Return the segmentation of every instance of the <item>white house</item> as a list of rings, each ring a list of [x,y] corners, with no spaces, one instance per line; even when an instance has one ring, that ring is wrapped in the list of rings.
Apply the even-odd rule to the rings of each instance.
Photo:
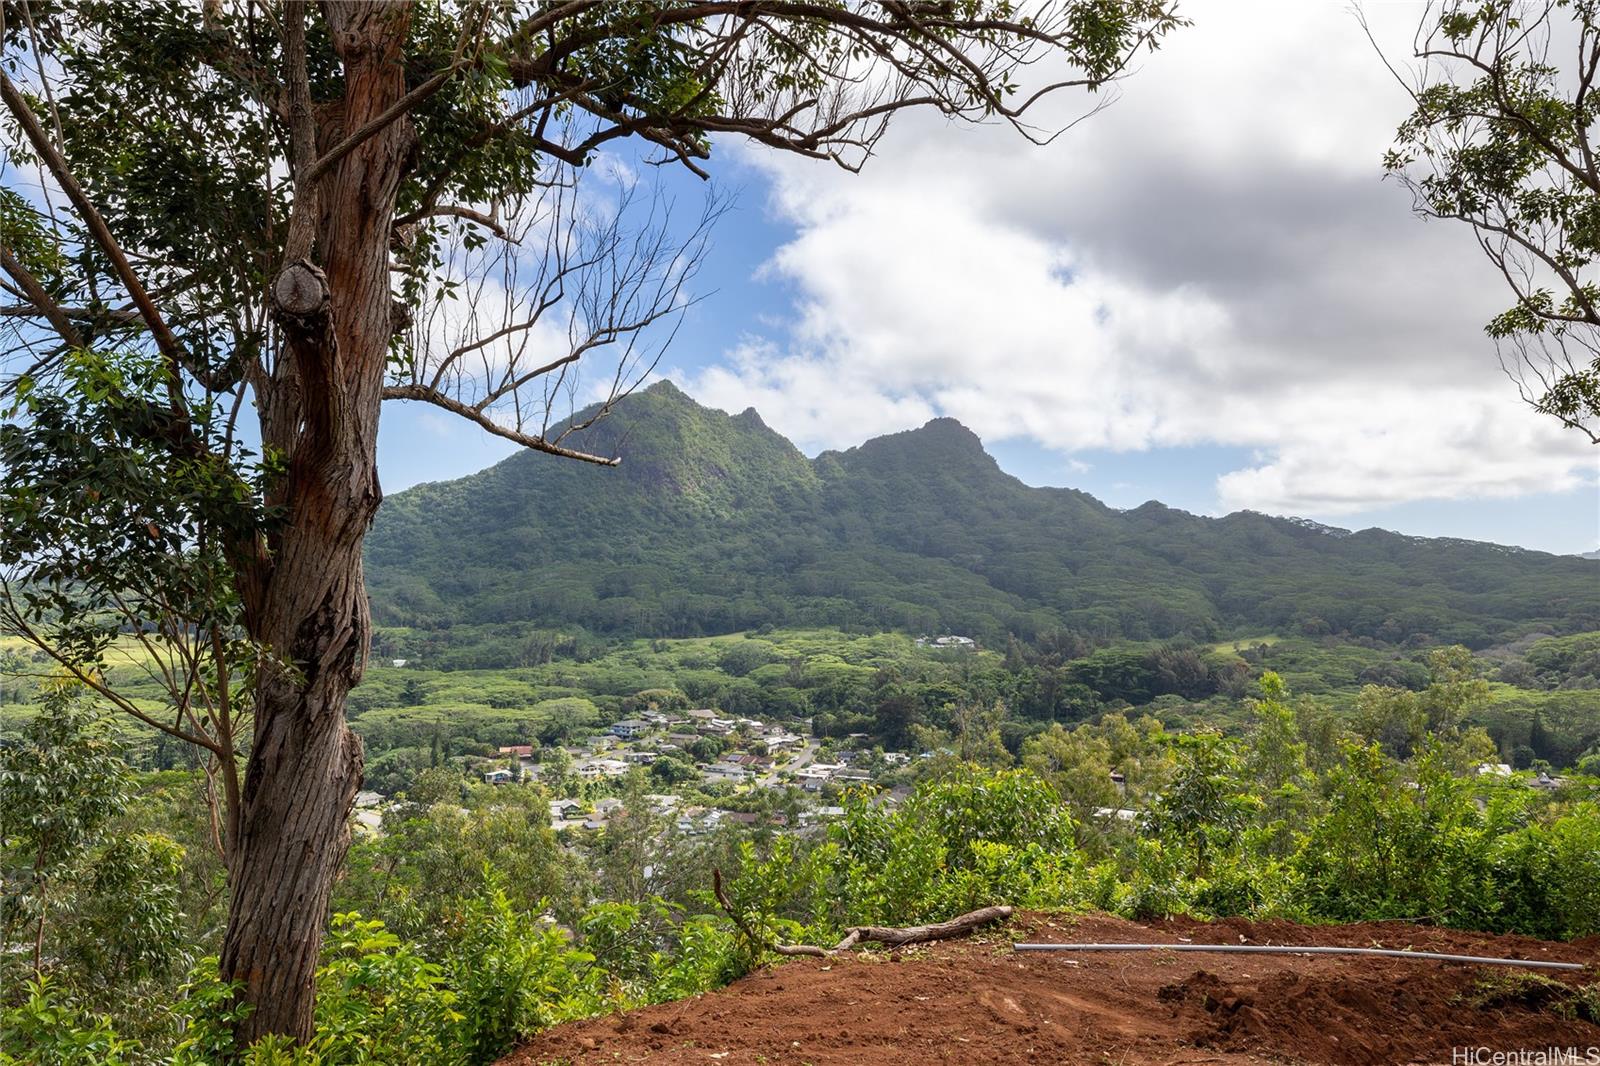
[[[952,649],[973,650],[976,646],[974,639],[969,637],[957,635],[946,635],[932,638],[923,637],[917,639],[916,645],[920,647],[929,647],[937,649]]]
[[[605,777],[621,777],[627,774],[630,765],[624,761],[615,759],[598,758],[585,761],[577,766],[577,772],[579,776],[588,779],[595,779]]]
[[[742,783],[750,777],[750,772],[741,766],[724,763],[717,763],[706,767],[702,773],[707,781],[723,781],[733,783]]]
[[[611,734],[623,739],[632,739],[650,731],[651,723],[641,719],[625,719],[612,724],[609,729]]]
[[[842,765],[834,764],[814,763],[809,766],[798,770],[795,775],[804,790],[809,791],[819,791],[823,784],[833,779],[835,775],[843,769]]]
[[[689,710],[688,715],[698,731],[707,733],[724,734],[732,731],[737,724],[735,719],[719,717],[714,710],[706,709]]]

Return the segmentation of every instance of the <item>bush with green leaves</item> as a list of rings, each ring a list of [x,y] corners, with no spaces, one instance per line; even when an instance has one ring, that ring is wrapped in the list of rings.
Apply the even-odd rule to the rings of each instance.
[[[118,1037],[108,1016],[88,1014],[48,976],[40,976],[25,982],[26,998],[17,1005],[0,1012],[0,1066],[133,1066],[138,1048],[134,1043]]]
[[[1488,894],[1496,906],[1478,923],[1488,928],[1556,939],[1576,938],[1600,933],[1600,804],[1591,801],[1578,804],[1549,824],[1528,824],[1495,840],[1490,848]]]
[[[438,1063],[442,1066],[466,1066],[470,1062],[455,1036],[463,1015],[455,1009],[456,993],[448,987],[441,967],[427,960],[385,928],[382,922],[346,912],[334,915],[317,974],[318,993],[314,1040],[289,1050],[270,1039],[243,1052],[235,1047],[232,1028],[241,1015],[230,988],[217,979],[215,958],[205,960],[190,979],[186,1009],[190,1020],[174,1061],[175,1066],[199,1066],[240,1060],[252,1066],[283,1063],[298,1066],[342,1066],[361,1063]]]
[[[464,902],[443,932],[450,947],[444,970],[447,985],[453,990],[457,1015],[450,1033],[450,1047],[468,1063],[491,1063],[512,1048],[516,1041],[556,1023],[632,1004],[603,969],[594,966],[595,955],[575,947],[560,929],[512,906],[504,890],[492,883],[486,891]]]

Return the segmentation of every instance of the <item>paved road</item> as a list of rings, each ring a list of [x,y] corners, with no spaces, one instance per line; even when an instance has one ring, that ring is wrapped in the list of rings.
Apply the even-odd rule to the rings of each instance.
[[[812,762],[820,749],[820,740],[813,739],[808,741],[800,753],[782,768],[782,772],[793,773],[803,768]],[[758,787],[771,787],[776,780],[780,771],[777,767],[755,782]]]

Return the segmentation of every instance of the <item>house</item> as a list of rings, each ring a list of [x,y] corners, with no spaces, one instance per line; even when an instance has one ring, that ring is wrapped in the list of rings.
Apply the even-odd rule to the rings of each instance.
[[[608,734],[598,734],[585,739],[584,744],[587,750],[596,752],[607,750],[615,746],[618,738]]]
[[[844,816],[844,808],[837,806],[822,806],[814,809],[802,811],[800,815],[800,823],[804,827],[839,818]]]
[[[599,817],[608,819],[624,809],[623,801],[613,797],[609,797],[597,801],[594,805],[595,814]]]
[[[975,641],[969,637],[957,635],[947,635],[934,638],[918,638],[915,644],[919,647],[929,647],[937,649],[947,649],[974,650],[976,646]]]
[[[574,799],[561,799],[549,802],[549,811],[552,821],[562,821],[575,819],[581,816],[584,809],[582,803]]]
[[[804,742],[804,737],[781,730],[766,736],[765,741],[769,751],[775,752],[786,749],[801,746]]]
[[[853,769],[841,769],[833,775],[833,780],[841,783],[852,784],[866,783],[871,781],[871,775],[867,770]]]
[[[676,810],[681,798],[672,794],[646,794],[645,799],[651,806],[652,810],[659,814],[665,814]]]
[[[751,776],[750,772],[744,768],[735,764],[723,763],[716,763],[704,768],[703,775],[708,782],[725,782],[737,784],[742,783]]]
[[[660,747],[666,748],[687,749],[700,739],[697,734],[679,733],[669,733]]]
[[[1102,807],[1095,809],[1094,816],[1101,819],[1114,819],[1118,821],[1131,823],[1137,819],[1137,812],[1131,809]]]
[[[384,798],[379,792],[368,790],[357,791],[354,802],[355,809],[366,809],[379,807],[384,802]]]
[[[393,668],[403,668],[408,664],[409,660],[404,658],[395,658],[390,660]]]
[[[1562,777],[1552,777],[1546,770],[1540,770],[1537,777],[1528,782],[1530,787],[1542,790],[1557,790],[1566,782]]]
[[[809,766],[798,770],[795,776],[805,791],[817,791],[843,769],[842,765],[834,764],[813,763]]]
[[[615,759],[598,758],[588,760],[578,765],[576,769],[579,776],[588,779],[595,779],[605,777],[618,777],[625,776],[630,768],[627,762]]]
[[[675,826],[681,832],[689,834],[701,834],[716,828],[720,823],[724,813],[719,810],[708,810],[703,807],[692,807],[685,810],[676,821]]]
[[[891,766],[901,766],[909,764],[911,760],[911,756],[907,753],[890,751],[891,752],[884,752],[882,757],[886,765]]]
[[[505,757],[515,757],[521,760],[531,760],[534,752],[534,747],[530,745],[511,745],[498,747],[498,754]]]
[[[623,754],[624,761],[632,765],[648,765],[654,762],[658,756],[657,752],[646,750],[638,750],[634,751],[628,751]]]
[[[719,717],[715,711],[710,709],[697,709],[688,712],[689,719],[695,726],[697,730],[704,733],[725,734],[733,731],[737,723],[734,719]]]
[[[511,783],[515,776],[512,771],[505,769],[497,769],[486,772],[483,776],[486,783],[497,784]]]
[[[1476,771],[1477,776],[1485,776],[1508,777],[1512,776],[1512,768],[1509,764],[1501,763],[1485,763],[1477,766]]]
[[[625,719],[614,723],[609,727],[609,731],[612,735],[624,739],[632,739],[642,735],[651,729],[651,723],[641,719]]]

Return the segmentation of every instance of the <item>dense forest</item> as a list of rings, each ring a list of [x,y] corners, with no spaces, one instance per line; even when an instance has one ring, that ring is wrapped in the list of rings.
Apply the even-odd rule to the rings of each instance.
[[[1415,538],[1377,530],[1352,532],[1247,511],[1212,520],[1152,503],[1119,512],[1074,489],[1030,488],[1001,470],[972,433],[949,418],[809,460],[750,410],[734,417],[702,407],[667,381],[624,399],[606,419],[572,437],[586,450],[622,457],[619,469],[548,463],[523,453],[460,481],[419,486],[386,500],[367,543],[367,575],[378,623],[430,630],[477,624],[576,626],[615,636],[696,636],[775,626],[828,626],[971,635],[992,644],[1066,629],[1092,639],[1214,639],[1267,631],[1486,647],[1540,628],[1562,633],[1600,628],[1600,575],[1593,562],[1479,543]]]

